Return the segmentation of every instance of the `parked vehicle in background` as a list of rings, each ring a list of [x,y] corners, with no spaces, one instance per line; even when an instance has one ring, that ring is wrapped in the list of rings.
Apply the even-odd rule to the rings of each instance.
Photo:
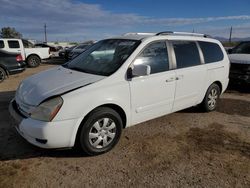
[[[232,49],[228,51],[229,53],[229,57],[231,65],[230,70],[230,82],[234,84],[245,84],[249,85],[250,83],[250,41],[244,41],[246,42],[242,42]]]
[[[15,53],[11,53],[1,50],[0,51],[0,83],[4,81],[5,78],[9,75],[16,74],[21,72],[25,70],[25,67],[26,65],[22,58],[21,54]]]
[[[59,51],[59,57],[62,57],[66,60],[68,60],[69,53],[77,46],[75,45],[70,47],[69,47]]]
[[[57,51],[63,50],[63,47],[61,46],[56,46]]]
[[[23,61],[25,61],[28,66],[31,67],[36,67],[40,65],[41,61],[41,60],[48,59],[50,56],[50,52],[49,48],[25,48],[21,39],[0,39],[0,50],[3,50],[9,52],[20,53],[22,57]]]
[[[34,47],[48,48],[50,49],[50,52],[56,52],[57,51],[56,47],[48,45],[45,43],[39,43],[34,45],[36,46]]]
[[[218,99],[228,86],[229,60],[226,52],[220,42],[203,34],[172,32],[161,32],[159,33],[131,33],[121,36],[100,41],[72,60],[62,66],[53,68],[24,80],[17,89],[15,97],[10,103],[9,110],[11,114],[17,122],[16,130],[29,142],[43,148],[65,148],[77,146],[90,155],[100,154],[111,150],[117,143],[121,135],[122,129],[145,121],[197,105],[201,106],[203,110],[209,112],[216,109]]]
[[[23,44],[24,48],[35,48],[35,45],[29,41],[25,39],[22,39]]]
[[[68,60],[72,60],[73,59],[83,52],[87,50],[93,43],[86,43],[88,44],[84,43],[86,44],[81,44],[77,46],[70,51],[68,55]]]
[[[49,45],[45,43],[38,43],[34,45],[36,46],[34,47],[48,48],[49,48],[51,56],[53,56],[53,57],[58,55],[59,48],[58,50],[57,47]]]

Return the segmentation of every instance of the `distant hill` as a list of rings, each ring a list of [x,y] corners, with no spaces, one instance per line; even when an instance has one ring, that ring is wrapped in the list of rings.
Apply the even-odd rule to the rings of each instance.
[[[248,38],[232,38],[232,42],[246,41],[250,41],[250,37],[246,37]],[[222,42],[227,42],[230,40],[227,38],[221,37],[217,37],[215,36],[214,38]]]

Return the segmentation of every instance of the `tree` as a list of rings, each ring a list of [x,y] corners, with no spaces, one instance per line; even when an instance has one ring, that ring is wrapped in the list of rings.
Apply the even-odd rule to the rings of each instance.
[[[1,29],[0,36],[3,38],[22,38],[22,34],[19,32],[15,30],[15,28],[8,27],[4,27]]]

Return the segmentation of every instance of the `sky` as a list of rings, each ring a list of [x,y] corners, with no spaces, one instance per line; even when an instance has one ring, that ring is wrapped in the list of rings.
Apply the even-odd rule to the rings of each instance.
[[[24,38],[34,39],[40,41],[44,41],[44,25],[46,22],[48,41],[69,41],[82,42],[88,40],[97,40],[123,34],[127,32],[146,32],[177,31],[193,32],[205,33],[217,37],[224,37],[228,39],[231,25],[233,28],[233,37],[250,37],[250,0],[188,0],[184,1],[176,0],[169,1],[165,0],[125,0],[121,1],[115,0],[24,0],[0,0],[0,28],[5,27],[13,27],[18,31],[22,33]]]

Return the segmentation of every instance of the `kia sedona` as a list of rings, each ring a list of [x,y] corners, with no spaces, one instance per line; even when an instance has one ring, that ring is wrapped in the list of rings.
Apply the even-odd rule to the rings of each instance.
[[[17,90],[14,98],[9,105],[9,111],[16,121],[16,130],[30,143],[42,148],[69,148],[77,145],[82,151],[90,155],[96,155],[109,151],[118,143],[123,129],[146,121],[194,106],[199,105],[207,112],[215,110],[218,104],[218,99],[226,89],[229,81],[229,60],[227,54],[220,42],[204,34],[176,32],[161,32],[159,33],[128,33],[120,36],[99,41],[74,59],[61,66],[55,67],[32,76],[22,81]]]

